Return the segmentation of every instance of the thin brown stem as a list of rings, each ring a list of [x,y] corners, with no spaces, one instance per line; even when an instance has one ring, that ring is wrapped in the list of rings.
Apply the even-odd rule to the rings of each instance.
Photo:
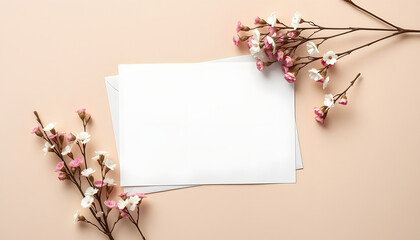
[[[343,0],[358,9],[367,14],[388,25],[398,30],[401,29],[401,28],[389,22],[378,16],[354,3],[352,0]]]

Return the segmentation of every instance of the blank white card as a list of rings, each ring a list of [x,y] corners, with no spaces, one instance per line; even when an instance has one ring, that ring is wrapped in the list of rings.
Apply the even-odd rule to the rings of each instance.
[[[121,185],[126,186],[149,185],[228,184],[291,183],[295,182],[295,148],[294,93],[293,86],[284,81],[281,70],[273,68],[264,74],[256,70],[255,63],[196,63],[192,64],[153,64],[119,65],[120,85],[120,133]]]

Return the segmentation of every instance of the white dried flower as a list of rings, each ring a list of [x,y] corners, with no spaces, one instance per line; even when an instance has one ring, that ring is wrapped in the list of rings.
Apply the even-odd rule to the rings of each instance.
[[[87,132],[81,132],[77,134],[76,139],[77,141],[81,141],[83,145],[84,144],[85,144],[89,142],[91,137],[91,135]]]
[[[92,204],[94,200],[94,198],[92,196],[88,195],[84,197],[81,201],[81,206],[84,208],[89,208]]]
[[[307,51],[309,55],[314,55],[319,53],[319,51],[315,43],[311,41],[307,42],[306,45]]]
[[[330,108],[332,108],[334,105],[334,98],[332,94],[327,94],[326,96],[325,94],[324,105]]]
[[[88,169],[84,169],[81,173],[82,176],[87,177],[88,177],[96,171],[91,168],[86,168]]]
[[[270,14],[266,21],[267,23],[268,24],[272,26],[270,27],[274,27],[274,24],[275,26],[277,20],[276,16],[276,12],[274,12]]]
[[[294,29],[295,30],[298,28],[301,21],[301,14],[297,11],[294,15],[291,22],[291,25]]]

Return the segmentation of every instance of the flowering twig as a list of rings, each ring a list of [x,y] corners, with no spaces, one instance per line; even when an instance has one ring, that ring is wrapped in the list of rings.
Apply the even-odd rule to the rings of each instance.
[[[129,211],[134,211],[137,207],[137,220],[139,217],[139,209],[141,200],[147,196],[140,193],[129,195],[126,193],[118,195],[122,198],[117,202],[108,199],[114,188],[114,179],[106,177],[108,172],[113,170],[117,165],[110,160],[105,158],[110,154],[103,151],[96,152],[97,156],[93,157],[92,160],[96,160],[100,167],[100,180],[95,180],[93,173],[96,171],[88,166],[87,161],[86,147],[91,138],[90,134],[86,132],[88,124],[92,117],[88,114],[84,108],[77,111],[83,125],[83,131],[76,135],[69,133],[66,138],[67,144],[64,148],[65,138],[65,133],[55,130],[56,123],[51,123],[44,126],[37,112],[33,111],[39,125],[31,131],[45,141],[44,153],[52,152],[60,159],[54,171],[59,172],[58,179],[62,181],[68,180],[76,186],[82,197],[81,206],[89,210],[96,223],[90,221],[83,216],[78,209],[74,217],[74,222],[84,222],[93,226],[108,237],[111,240],[115,239],[112,234],[117,223],[123,218],[129,218]],[[111,225],[109,219],[109,215],[114,208],[118,211],[118,219]],[[75,158],[72,148],[76,144],[83,158]],[[82,175],[88,184],[86,191],[82,191],[82,179]],[[145,238],[138,225],[138,219],[135,224],[143,240]],[[65,157],[71,158],[70,163],[66,161]]]
[[[347,91],[353,86],[356,81],[361,75],[361,73],[358,73],[356,77],[351,81],[349,86],[343,91],[342,92],[335,95],[329,94],[325,95],[324,104],[323,106],[314,108],[315,118],[316,121],[321,124],[324,124],[325,118],[326,118],[329,111],[337,102],[342,105],[347,105],[348,101],[347,96]]]

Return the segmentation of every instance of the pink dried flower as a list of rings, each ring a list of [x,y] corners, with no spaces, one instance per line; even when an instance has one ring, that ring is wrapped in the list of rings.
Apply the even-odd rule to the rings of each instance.
[[[98,180],[94,182],[94,185],[99,188],[100,187],[102,187],[106,185],[107,184],[103,183],[103,181]]]
[[[283,51],[279,50],[280,51],[277,51],[275,55],[278,62],[279,61],[280,62],[281,60],[282,62],[284,58],[284,54]]]
[[[48,137],[49,139],[53,139],[53,138],[57,137],[58,134],[57,133],[49,136]]]
[[[35,127],[31,132],[33,134],[41,130],[41,126],[39,125]]]
[[[239,22],[238,20],[237,25],[236,31],[239,32],[241,31],[241,28],[242,24],[240,20]]]
[[[126,192],[118,194],[118,197],[126,197],[128,193]]]
[[[324,113],[320,108],[316,107],[314,108],[314,112],[317,116],[322,117],[324,116]]]
[[[261,19],[259,18],[261,17],[256,17],[254,21],[254,24],[259,24]]]
[[[54,171],[57,172],[62,170],[64,166],[64,162],[60,161],[56,166]]]
[[[286,72],[288,73],[285,73],[284,77],[286,81],[290,83],[294,83],[296,80],[295,74],[291,72]]]
[[[233,41],[235,46],[238,46],[239,44],[240,39],[239,38],[238,36],[233,36]]]
[[[284,74],[287,74],[285,73],[289,72],[289,68],[283,65],[281,67]]]
[[[71,133],[68,133],[67,137],[67,141],[70,143],[74,141],[75,139],[76,141],[76,136]]]
[[[291,32],[289,32],[288,35],[291,39],[294,39],[296,37],[296,33],[293,31]]]
[[[85,113],[86,111],[86,109],[84,108],[80,109],[79,109],[75,112],[78,114]]]
[[[104,204],[109,208],[117,208],[117,203],[114,201],[110,200],[106,200],[105,202],[104,200]]]
[[[260,72],[261,71],[264,69],[264,65],[262,61],[259,59],[258,59],[256,63],[257,68]]]
[[[320,117],[321,116],[316,116],[315,119],[319,124],[323,125],[324,123],[324,118]]]
[[[79,167],[82,163],[83,162],[82,158],[76,158],[70,162],[69,165],[69,166],[74,168]]]
[[[270,49],[264,49],[265,54],[270,61],[272,61],[274,58],[273,51]]]
[[[267,37],[265,37],[263,41],[264,41],[264,45],[265,49],[272,49],[272,46],[269,42]]]
[[[269,35],[273,36],[276,32],[276,28],[270,26],[268,30],[269,34]]]
[[[66,175],[64,172],[60,172],[58,176],[58,179],[61,181],[65,180],[67,176]]]
[[[147,198],[147,196],[143,193],[136,193],[132,195],[132,196],[136,195],[141,198]]]
[[[284,59],[284,65],[289,68],[293,66],[293,61],[291,57],[290,56],[286,56]]]
[[[283,35],[283,33],[279,32],[276,34],[278,38],[276,42],[278,43],[282,43],[284,40],[285,39],[281,38]]]
[[[338,103],[342,105],[347,105],[347,101],[348,103],[347,98],[345,94],[344,96],[342,96]]]

